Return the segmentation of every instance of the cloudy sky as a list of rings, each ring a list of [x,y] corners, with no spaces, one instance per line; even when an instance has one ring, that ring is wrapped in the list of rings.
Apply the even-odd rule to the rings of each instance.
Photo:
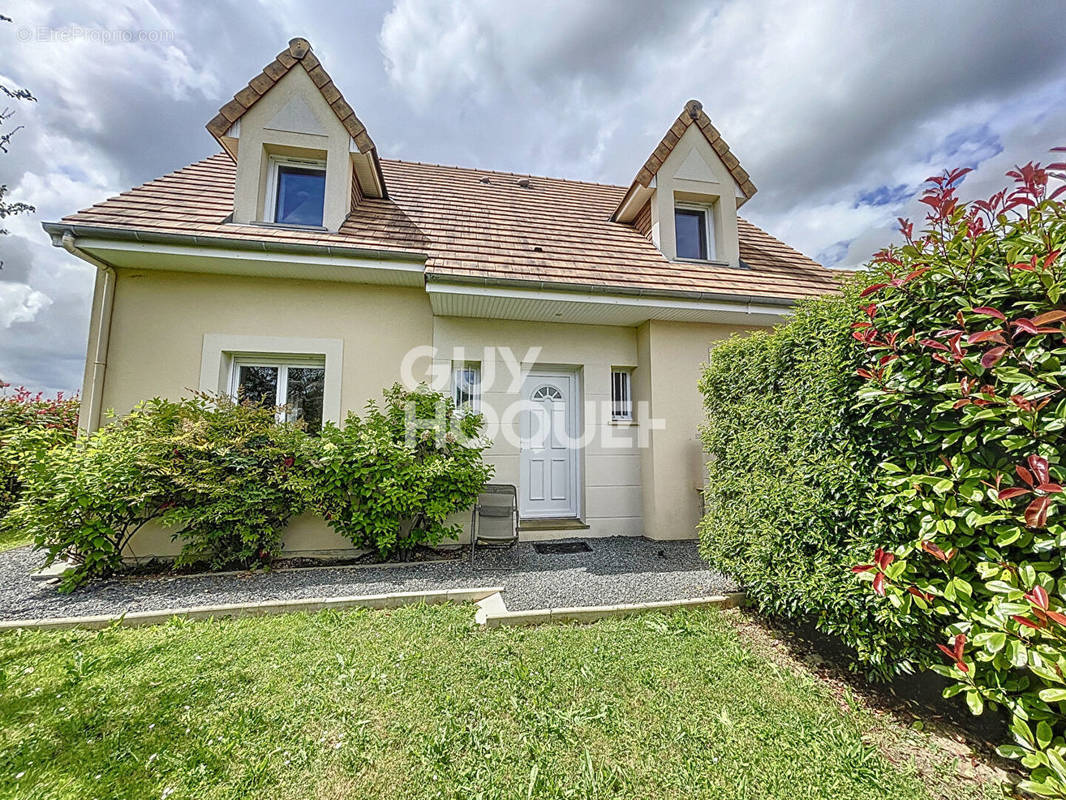
[[[966,187],[975,194],[998,188],[1011,164],[1048,158],[1048,148],[1066,143],[1066,10],[1061,2],[894,2],[760,0],[648,3],[644,0],[353,0],[317,3],[238,0],[192,4],[178,0],[22,0],[2,10],[15,21],[0,25],[0,83],[32,89],[39,102],[21,104],[5,128],[24,126],[0,160],[0,177],[14,199],[36,204],[37,213],[4,221],[11,234],[0,239],[0,379],[53,391],[79,388],[93,269],[51,246],[39,225],[216,152],[203,125],[296,34],[307,37],[386,157],[627,184],[688,98],[698,97],[760,189],[743,214],[826,265],[857,265],[892,238],[895,217],[918,214],[912,197],[924,178],[950,165],[976,167]]]

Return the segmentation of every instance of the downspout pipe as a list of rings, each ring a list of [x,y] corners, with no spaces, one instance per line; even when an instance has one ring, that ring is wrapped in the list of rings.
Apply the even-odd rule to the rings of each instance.
[[[93,303],[94,307],[90,322],[89,343],[85,384],[83,388],[79,427],[87,434],[99,429],[102,410],[103,394],[117,275],[114,267],[79,248],[73,235],[69,231],[62,234],[60,245],[71,254],[94,266],[98,271]]]

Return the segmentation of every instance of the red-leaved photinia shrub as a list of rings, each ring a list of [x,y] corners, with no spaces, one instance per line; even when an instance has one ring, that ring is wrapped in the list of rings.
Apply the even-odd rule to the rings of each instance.
[[[76,434],[79,403],[77,396],[65,396],[60,392],[52,398],[40,392],[32,392],[23,387],[11,388],[10,384],[0,381],[0,517],[4,516],[18,498],[21,485],[19,474],[30,460],[50,448],[72,442]]]
[[[920,609],[943,624],[942,665],[933,668],[956,681],[946,694],[963,693],[975,714],[989,702],[1009,709],[1016,743],[1001,750],[1032,770],[1024,789],[1043,796],[1066,797],[1066,579],[1062,554],[1066,539],[1062,480],[1066,479],[1066,209],[1061,199],[1066,187],[1054,188],[1066,164],[1029,164],[1007,173],[1015,184],[983,201],[963,203],[956,192],[968,169],[931,179],[921,201],[930,208],[923,231],[901,219],[903,242],[876,255],[853,335],[868,356],[857,374],[866,382],[859,395],[868,411],[864,424],[895,432],[894,445],[879,468],[887,489],[886,503],[904,546],[883,549],[853,571],[901,611]]]

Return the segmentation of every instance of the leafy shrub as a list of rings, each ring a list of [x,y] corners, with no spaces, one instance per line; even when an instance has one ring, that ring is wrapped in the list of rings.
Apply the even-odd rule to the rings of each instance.
[[[0,519],[6,514],[18,499],[22,485],[21,474],[29,464],[49,449],[72,442],[76,436],[79,402],[76,396],[66,397],[61,393],[51,398],[19,387],[8,393],[0,393]],[[8,389],[9,385],[0,380],[0,390]]]
[[[122,552],[134,534],[152,520],[159,519],[173,503],[170,484],[157,441],[173,432],[176,416],[169,404],[154,400],[136,409],[128,416],[72,444],[50,450],[23,471],[23,497],[3,521],[4,527],[19,528],[32,536],[37,547],[45,550],[47,565],[64,556],[79,561],[78,569],[65,572],[63,589],[69,590],[90,579],[109,576],[121,566]]]
[[[851,337],[851,323],[858,318],[852,295],[822,298],[803,303],[789,322],[774,329],[736,337],[716,346],[700,383],[708,418],[701,435],[709,457],[706,514],[699,528],[702,554],[712,565],[737,578],[761,611],[780,617],[811,622],[851,647],[870,672],[885,676],[911,668],[911,660],[923,660],[923,636],[931,633],[918,617],[885,607],[858,586],[846,569],[872,550],[881,521],[873,476],[883,444],[881,432],[858,427],[854,395],[861,381],[855,374],[861,356]]]
[[[178,564],[206,562],[213,567],[267,562],[279,552],[282,531],[290,516],[302,508],[299,494],[290,487],[289,474],[303,433],[293,424],[276,424],[274,410],[200,395],[176,402],[156,398],[141,404],[128,415],[86,436],[75,445],[58,448],[38,459],[26,473],[24,497],[4,522],[31,532],[37,546],[47,551],[47,564],[61,557],[72,557],[79,566],[65,575],[64,588],[71,589],[90,579],[106,577],[121,569],[123,552],[134,535],[152,520],[178,529],[175,536],[184,542]]]
[[[364,418],[350,413],[345,429],[328,424],[319,436],[309,436],[299,423],[277,423],[274,409],[200,394],[175,402],[157,398],[140,404],[134,411],[72,444],[54,449],[33,460],[25,470],[23,499],[2,523],[7,528],[28,531],[51,565],[58,557],[72,557],[78,567],[66,573],[63,588],[70,590],[90,579],[108,577],[121,569],[123,554],[135,534],[152,521],[174,529],[182,548],[176,564],[203,564],[212,568],[266,564],[280,553],[283,532],[291,517],[309,508],[320,512],[334,528],[359,545],[373,548],[383,557],[459,534],[459,526],[447,523],[450,514],[468,508],[492,472],[481,460],[486,444],[477,438],[483,421],[477,415],[457,415],[444,395],[426,391],[408,392],[398,385],[386,392],[383,409],[371,402]]]
[[[451,514],[469,508],[493,471],[481,458],[487,444],[478,438],[483,423],[480,415],[457,415],[449,397],[423,388],[410,392],[398,384],[385,392],[383,407],[371,400],[363,417],[350,412],[342,429],[327,423],[318,439],[307,442],[300,472],[310,507],[320,513],[332,528],[358,546],[372,548],[383,558],[407,551],[419,544],[433,544],[460,533],[459,526],[446,523]]]
[[[231,399],[199,395],[176,405],[178,424],[172,434],[160,443],[170,451],[169,475],[173,502],[162,522],[177,529],[183,545],[177,565],[201,563],[215,569],[238,566],[245,567],[268,563],[280,554],[283,532],[291,517],[304,509],[301,496],[291,479],[297,454],[307,437],[299,423],[277,423],[274,409],[250,403],[235,403]]]
[[[956,190],[967,169],[934,179],[921,201],[930,207],[925,230],[916,236],[910,223],[900,220],[905,243],[878,254],[854,334],[865,350],[863,398],[870,428],[893,438],[880,472],[887,486],[886,507],[891,509],[893,535],[858,572],[889,605],[905,615],[922,614],[943,630],[940,648],[947,660],[933,668],[956,681],[947,694],[963,693],[974,714],[990,703],[1010,710],[1017,744],[1001,748],[1004,754],[1020,758],[1033,773],[1022,788],[1043,796],[1066,797],[1066,625],[1062,483],[1066,476],[1066,353],[1063,306],[1066,206],[1047,191],[1049,169],[1066,170],[1066,163],[1046,168],[1031,163],[1010,173],[1016,187],[970,205],[960,202]]]

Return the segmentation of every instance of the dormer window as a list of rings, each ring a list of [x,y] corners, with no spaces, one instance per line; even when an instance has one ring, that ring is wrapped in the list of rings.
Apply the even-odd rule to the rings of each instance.
[[[266,216],[267,220],[278,224],[317,227],[322,227],[325,190],[325,163],[321,161],[271,157],[270,164]]]
[[[710,209],[706,207],[696,207],[676,206],[675,214],[676,257],[680,259],[701,260],[712,260],[714,256],[714,227]]]

